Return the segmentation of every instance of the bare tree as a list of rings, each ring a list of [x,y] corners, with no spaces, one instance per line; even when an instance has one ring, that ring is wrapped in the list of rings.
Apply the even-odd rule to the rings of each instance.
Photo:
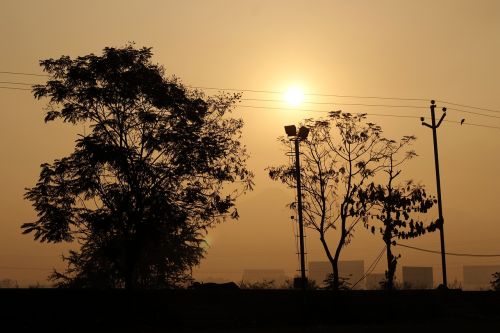
[[[337,111],[330,113],[328,118],[319,120],[307,119],[304,125],[310,129],[310,136],[303,144],[302,152],[303,156],[301,175],[302,182],[304,223],[308,227],[317,231],[325,253],[332,266],[332,289],[339,290],[340,280],[338,269],[338,263],[343,247],[349,243],[353,235],[354,228],[366,215],[371,205],[365,200],[366,188],[370,180],[383,166],[383,162],[387,157],[387,141],[381,137],[381,127],[366,121],[366,115],[362,114],[355,115]],[[274,180],[279,180],[290,187],[295,187],[295,170],[293,166],[283,165],[268,168],[269,176]],[[326,239],[327,232],[335,228],[339,234],[339,242],[332,246]],[[287,138],[279,138],[283,144],[288,145]]]

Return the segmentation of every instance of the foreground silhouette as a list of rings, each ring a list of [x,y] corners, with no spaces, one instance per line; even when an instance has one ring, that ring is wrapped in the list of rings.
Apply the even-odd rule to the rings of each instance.
[[[469,332],[472,327],[474,331],[497,332],[500,322],[500,292],[464,292],[457,290],[405,290],[388,293],[384,291],[337,291],[313,290],[305,292],[294,290],[141,290],[130,291],[126,290],[24,289],[0,289],[0,318],[4,332],[197,332],[417,332],[440,332],[444,331]],[[303,307],[305,299],[307,306]]]

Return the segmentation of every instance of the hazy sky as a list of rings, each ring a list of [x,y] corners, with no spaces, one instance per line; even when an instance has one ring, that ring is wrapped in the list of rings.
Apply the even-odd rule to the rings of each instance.
[[[301,86],[306,93],[434,99],[496,110],[500,110],[500,2],[495,0],[343,1],[185,1],[43,1],[1,0],[0,5],[0,71],[40,73],[39,59],[99,53],[106,46],[122,46],[129,42],[153,47],[154,61],[164,65],[168,74],[175,74],[188,86],[230,88],[282,92],[292,85]],[[209,235],[211,243],[207,258],[195,272],[199,278],[216,277],[239,279],[244,268],[282,268],[290,275],[298,267],[289,212],[284,206],[292,199],[294,194],[267,179],[265,167],[287,161],[276,139],[283,131],[283,125],[298,123],[301,119],[325,115],[319,111],[338,110],[388,115],[429,116],[428,102],[325,97],[307,95],[301,110],[286,110],[280,94],[247,92],[235,114],[245,120],[244,139],[251,156],[249,166],[256,174],[256,190],[240,201],[240,220],[221,225]],[[68,154],[72,150],[75,134],[83,129],[57,123],[43,124],[44,101],[35,101],[29,91],[0,88],[0,149],[2,156],[0,167],[0,278],[13,278],[22,284],[42,282],[52,267],[62,268],[60,257],[67,245],[40,244],[20,234],[20,225],[35,218],[35,213],[28,202],[23,200],[24,188],[34,185],[38,177],[40,164]],[[445,121],[438,131],[441,163],[446,244],[449,252],[500,253],[499,200],[500,129],[472,126],[476,124],[500,127],[500,113],[454,106],[448,113],[447,120],[458,121],[465,117],[465,125]],[[420,156],[409,165],[404,176],[424,183],[435,194],[434,166],[431,131],[414,118],[370,116],[370,120],[381,125],[386,135],[395,138],[409,133],[417,136],[416,150]],[[352,244],[345,250],[341,259],[363,259],[367,268],[383,246],[382,240],[359,227]],[[426,265],[435,267],[435,277],[439,278],[440,256],[402,249],[401,265]],[[449,280],[461,279],[461,264],[500,264],[500,259],[448,257]],[[309,260],[326,260],[314,233],[308,231]],[[439,235],[435,232],[407,244],[439,250]],[[2,82],[44,82],[42,77],[0,74]],[[414,105],[418,108],[353,106],[340,104],[371,104]],[[385,262],[381,261],[375,272],[385,271]],[[1,82],[3,87],[23,87]],[[453,106],[440,102],[437,106]],[[490,117],[461,111],[486,114]]]

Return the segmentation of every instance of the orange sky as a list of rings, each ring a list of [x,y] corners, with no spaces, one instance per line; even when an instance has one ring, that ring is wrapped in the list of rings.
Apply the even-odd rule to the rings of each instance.
[[[283,91],[293,83],[302,86],[305,92],[346,95],[405,97],[434,99],[500,110],[500,2],[494,0],[352,1],[81,1],[26,1],[2,0],[0,4],[0,39],[3,46],[0,55],[0,71],[40,73],[37,60],[67,54],[73,56],[99,52],[106,46],[122,46],[132,40],[139,46],[152,46],[155,61],[164,65],[168,73],[177,75],[185,84],[193,86]],[[236,114],[245,120],[244,139],[251,155],[249,166],[256,174],[256,190],[241,201],[240,220],[221,225],[209,235],[212,241],[207,258],[195,272],[198,277],[223,277],[239,279],[244,268],[281,268],[291,275],[297,266],[289,211],[283,207],[294,195],[268,179],[263,168],[286,160],[275,138],[283,133],[283,125],[297,123],[303,118],[322,116],[319,112],[272,109],[287,107],[283,102],[241,101],[242,106],[259,106],[255,108],[238,107]],[[60,256],[67,246],[39,244],[20,234],[20,224],[34,218],[35,214],[29,203],[23,200],[24,188],[35,184],[40,164],[68,154],[73,146],[74,134],[83,129],[57,123],[43,124],[44,101],[35,101],[29,91],[0,89],[0,150],[3,158],[0,167],[0,278],[14,278],[24,285],[44,281],[48,269],[61,266]],[[439,138],[447,251],[451,252],[500,253],[500,232],[498,212],[500,180],[497,172],[500,161],[500,130],[469,125],[480,124],[500,127],[500,113],[466,109],[498,117],[488,117],[449,110],[447,120],[466,119],[466,126],[446,122],[439,129]],[[434,193],[434,170],[431,131],[415,119],[372,116],[371,121],[381,124],[387,136],[397,138],[407,133],[419,137],[415,147],[420,156],[407,167],[405,177],[420,180]],[[388,100],[306,96],[306,102],[332,104],[304,104],[299,108],[313,110],[338,110],[399,115],[428,116],[428,109],[340,106],[335,103],[410,104]],[[363,259],[367,267],[383,246],[381,239],[358,228],[354,242],[344,252],[342,259]],[[400,265],[429,265],[439,269],[439,256],[403,250]],[[500,264],[500,259],[476,259],[448,257],[450,281],[461,278],[461,264]],[[311,230],[308,239],[309,260],[326,260]],[[435,233],[408,243],[430,249],[439,249],[439,236]],[[0,75],[0,81],[43,82],[41,77]],[[243,99],[281,100],[281,94],[244,93]],[[429,102],[410,102],[416,106],[428,106]],[[386,262],[381,262],[375,271],[382,272]]]

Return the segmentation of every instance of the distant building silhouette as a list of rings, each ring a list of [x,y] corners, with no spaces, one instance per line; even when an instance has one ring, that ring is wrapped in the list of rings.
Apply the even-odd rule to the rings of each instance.
[[[274,286],[278,287],[284,284],[287,278],[283,269],[245,269],[243,272],[242,281],[245,283],[253,283],[267,281],[274,281]]]
[[[364,274],[364,260],[350,260],[348,261],[339,261],[338,265],[339,269],[339,276],[342,278],[347,279],[347,282],[352,286],[362,278]],[[309,273],[308,278],[315,281],[319,286],[324,286],[324,281],[332,271],[332,267],[330,262],[326,261],[310,261],[308,267],[309,265]],[[354,289],[362,289],[365,285],[364,281],[360,281],[355,287]]]
[[[385,273],[371,273],[366,275],[366,289],[371,290],[377,290],[382,288],[381,284],[385,279]]]
[[[408,287],[414,289],[429,289],[433,288],[433,269],[434,268],[430,267],[403,266],[402,270],[403,272],[403,283]]]
[[[463,289],[472,290],[489,289],[491,288],[490,283],[493,279],[492,274],[496,272],[500,272],[500,265],[463,265]]]

